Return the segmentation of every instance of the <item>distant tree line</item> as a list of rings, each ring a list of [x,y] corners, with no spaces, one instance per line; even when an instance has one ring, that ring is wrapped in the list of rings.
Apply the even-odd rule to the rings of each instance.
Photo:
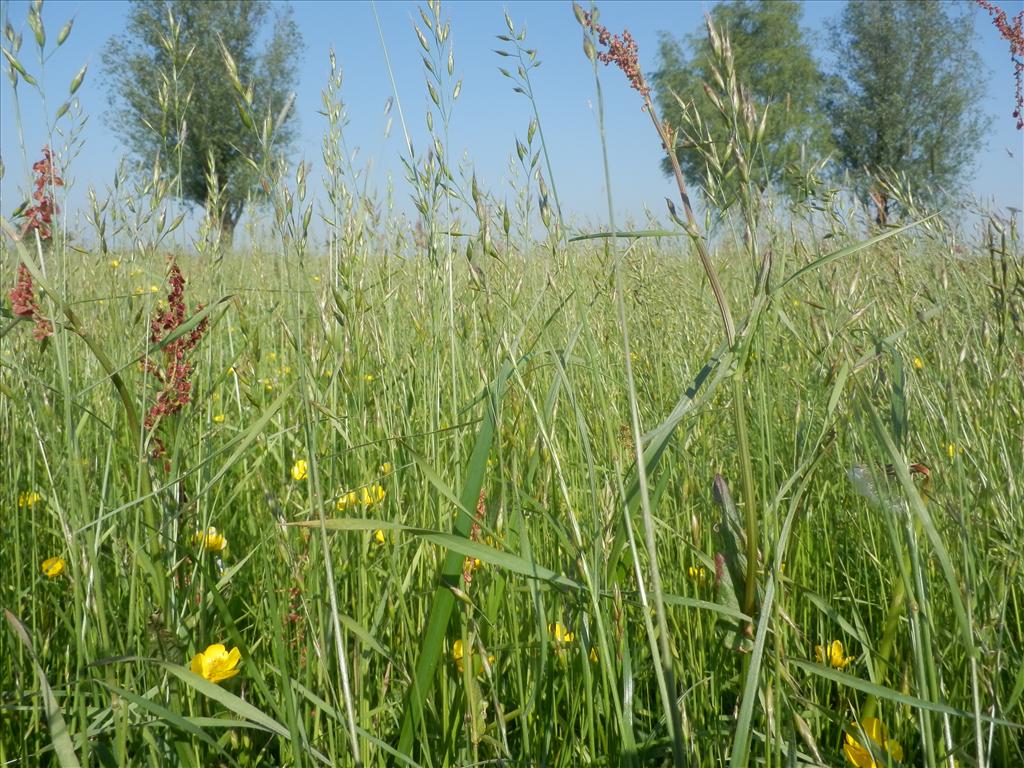
[[[802,6],[793,0],[734,0],[715,5],[710,16],[730,39],[738,79],[759,106],[770,105],[760,162],[753,172],[759,187],[794,195],[802,168],[831,155],[836,174],[850,173],[859,195],[872,207],[877,223],[884,224],[894,212],[894,202],[879,178],[899,174],[918,199],[938,203],[951,197],[969,170],[987,123],[981,108],[983,67],[975,48],[970,6],[937,0],[848,2],[837,22],[822,32],[834,62],[827,72],[816,62],[808,36],[800,25]],[[715,120],[703,84],[711,81],[711,54],[705,35],[696,32],[680,40],[664,32],[660,44],[660,66],[652,76],[659,108],[666,118],[678,126],[685,105],[692,105],[710,121],[707,126],[713,139],[727,144],[730,127]],[[683,143],[675,149],[685,172],[701,184],[707,175],[699,152]]]
[[[824,31],[834,62],[826,72],[815,58],[807,34],[800,25],[802,5],[794,0],[732,0],[714,5],[710,16],[730,39],[738,79],[759,108],[770,107],[757,165],[751,171],[757,188],[800,197],[806,169],[830,156],[835,173],[849,173],[860,196],[874,208],[876,221],[884,225],[897,205],[879,179],[899,173],[920,201],[939,202],[952,195],[969,170],[986,122],[980,107],[982,65],[975,49],[969,6],[936,0],[849,2],[837,22]],[[205,209],[208,225],[228,245],[247,203],[264,195],[254,157],[283,155],[295,137],[295,122],[289,108],[302,41],[288,5],[272,5],[264,0],[133,0],[125,33],[110,40],[104,58],[112,106],[112,124],[140,166],[168,181],[173,196]],[[685,105],[693,105],[704,120],[712,141],[728,143],[731,128],[710,104],[704,85],[712,79],[711,55],[706,36],[697,32],[682,38],[662,34],[659,67],[651,76],[660,113],[678,127]],[[674,148],[686,176],[706,187],[702,154],[684,141]],[[274,133],[261,135],[252,124],[277,115]],[[718,203],[725,208],[735,193],[728,176]]]

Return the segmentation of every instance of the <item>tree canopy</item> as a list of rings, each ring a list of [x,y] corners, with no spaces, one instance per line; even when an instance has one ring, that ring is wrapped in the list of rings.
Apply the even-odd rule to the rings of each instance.
[[[296,59],[302,40],[289,6],[274,6],[262,0],[219,0],[215,2],[133,0],[125,33],[110,40],[103,58],[113,110],[112,124],[140,165],[152,168],[158,157],[163,173],[181,183],[171,187],[184,200],[204,207],[211,222],[219,228],[222,242],[229,243],[250,194],[258,194],[257,172],[246,159],[259,157],[263,149],[256,132],[246,127],[239,109],[237,93],[225,62],[223,49],[233,58],[242,87],[251,89],[253,114],[278,114],[288,102],[296,79]],[[282,153],[293,140],[295,129],[293,113],[288,114],[273,133],[271,149]]]
[[[876,183],[878,175],[900,173],[918,198],[935,200],[948,196],[968,169],[987,121],[979,107],[984,89],[978,86],[982,65],[973,45],[973,26],[969,14],[939,0],[919,0],[915,2],[849,2],[833,32],[835,49],[842,51],[831,79],[826,102],[841,167],[852,172],[860,187],[860,192],[876,204],[876,222],[884,225],[895,204],[883,184]]]
[[[730,41],[738,80],[748,92],[759,111],[771,104],[763,142],[763,154],[750,172],[760,188],[775,184],[788,193],[787,167],[799,161],[823,156],[829,149],[829,126],[820,105],[824,80],[800,24],[801,5],[793,0],[740,0],[714,6],[710,14],[717,28],[724,30]],[[712,64],[713,56],[706,34],[700,30],[681,40],[663,32],[659,48],[660,67],[652,76],[659,111],[675,127],[683,122],[682,108],[676,96],[685,103],[692,103],[705,121],[713,140],[725,147],[732,129],[712,106],[702,84],[713,82]],[[687,176],[706,186],[706,171],[701,154],[693,148],[677,147],[677,155]],[[669,168],[666,160],[662,165],[667,173]]]

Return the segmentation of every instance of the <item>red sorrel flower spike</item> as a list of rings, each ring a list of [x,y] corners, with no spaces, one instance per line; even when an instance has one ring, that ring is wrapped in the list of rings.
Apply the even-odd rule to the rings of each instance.
[[[638,59],[638,46],[628,30],[624,30],[621,36],[612,34],[602,25],[593,20],[591,12],[584,12],[583,17],[585,26],[595,32],[601,45],[607,47],[608,51],[597,53],[597,59],[606,64],[614,64],[625,74],[630,83],[631,87],[638,91],[644,98],[648,97],[650,89],[642,73]]]
[[[1018,130],[1024,129],[1024,11],[1019,12],[1010,23],[1007,12],[989,0],[976,0],[977,4],[988,12],[992,18],[993,24],[1005,40],[1009,42],[1011,59],[1014,66],[1015,90],[1015,108],[1012,114],[1017,119],[1016,126]]]
[[[34,288],[31,274],[24,264],[19,264],[15,286],[9,293],[14,315],[20,318],[33,320],[35,324],[33,335],[36,340],[42,341],[53,333],[53,327],[49,320],[42,316],[34,294]]]
[[[54,187],[65,185],[63,180],[54,168],[52,152],[48,146],[42,149],[43,158],[32,165],[32,169],[36,176],[32,198],[36,202],[26,208],[22,215],[26,220],[22,230],[22,237],[34,230],[38,232],[40,239],[49,240],[52,236],[51,226],[53,215],[59,211],[53,196]]]
[[[166,344],[161,351],[162,365],[149,356],[143,362],[144,370],[155,377],[161,384],[155,403],[148,411],[144,421],[145,427],[152,430],[163,417],[179,413],[191,400],[191,375],[194,368],[189,356],[207,330],[208,321],[205,317],[191,332],[183,335]],[[160,344],[182,325],[186,316],[186,307],[184,298],[185,280],[176,262],[172,259],[170,264],[168,280],[170,291],[167,297],[167,306],[153,315],[150,322],[150,342],[154,345]],[[162,455],[164,448],[159,438],[154,438],[155,455]],[[200,311],[203,305],[198,305],[194,311]]]

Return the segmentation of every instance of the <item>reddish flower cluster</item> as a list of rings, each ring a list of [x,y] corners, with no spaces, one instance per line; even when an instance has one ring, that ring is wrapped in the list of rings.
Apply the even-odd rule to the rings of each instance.
[[[51,225],[53,215],[59,211],[54,200],[53,193],[54,187],[64,185],[63,179],[58,175],[54,169],[52,153],[49,147],[43,147],[43,159],[35,163],[32,168],[36,175],[32,197],[35,202],[27,207],[22,214],[26,220],[22,230],[22,238],[31,231],[36,230],[42,240],[48,240],[52,237]]]
[[[481,489],[469,537],[471,541],[480,541],[481,524],[486,515],[486,506],[485,491]],[[467,588],[470,586],[473,580],[473,572],[475,568],[479,566],[479,561],[471,557],[466,557],[464,561],[463,570],[463,580]]]
[[[638,59],[638,47],[628,30],[624,30],[621,37],[617,35],[613,35],[603,26],[593,20],[590,12],[584,14],[584,25],[596,33],[600,44],[608,48],[607,52],[599,52],[596,57],[604,64],[613,64],[619,67],[629,80],[631,87],[638,91],[645,98],[649,96],[650,89],[642,73]]]
[[[1024,11],[1019,12],[1013,19],[1011,23],[1006,12],[989,0],[976,0],[977,4],[988,12],[992,18],[993,23],[1004,39],[1010,43],[1011,59],[1014,65],[1015,89],[1015,108],[1012,114],[1017,120],[1016,126],[1018,130],[1024,128]]]
[[[161,418],[178,413],[191,399],[191,376],[194,364],[187,358],[207,329],[208,323],[205,318],[192,331],[173,340],[162,348],[163,366],[159,365],[150,357],[146,358],[143,365],[146,371],[158,379],[161,385],[156,402],[147,412],[145,423],[146,429],[153,429]],[[185,280],[178,265],[172,260],[169,272],[169,283],[171,290],[167,298],[167,307],[157,312],[151,320],[150,342],[157,345],[181,326],[185,319],[186,310],[184,298]],[[158,454],[162,445],[157,439],[156,444]]]
[[[16,317],[33,320],[35,324],[33,334],[34,338],[40,341],[53,334],[53,326],[41,313],[34,294],[34,289],[31,274],[24,264],[19,263],[15,287],[8,293],[12,303],[12,311]]]

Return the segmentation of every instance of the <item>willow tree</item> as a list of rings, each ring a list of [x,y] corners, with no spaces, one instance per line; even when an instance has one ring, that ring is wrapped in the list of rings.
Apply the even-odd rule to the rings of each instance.
[[[802,6],[793,0],[741,0],[716,4],[710,14],[716,28],[724,30],[729,39],[738,81],[759,113],[769,107],[761,154],[750,167],[753,182],[762,190],[771,185],[785,192],[795,192],[796,169],[826,155],[830,149],[829,125],[820,104],[825,80],[813,56],[809,41],[800,24]],[[686,124],[684,112],[691,104],[704,121],[710,138],[724,151],[735,128],[715,109],[704,86],[715,82],[714,57],[703,26],[684,38],[661,33],[658,69],[652,76],[658,110],[675,127]],[[704,153],[697,147],[684,142],[675,149],[684,173],[707,189]],[[725,203],[734,198],[738,175],[725,168],[729,181],[724,185]],[[665,159],[662,169],[669,174],[671,168]]]
[[[132,1],[125,32],[109,41],[103,60],[112,110],[111,123],[141,168],[159,167],[164,176],[173,180],[169,190],[189,204],[202,206],[224,245],[230,245],[236,225],[248,200],[261,196],[257,172],[250,160],[285,152],[296,134],[293,113],[286,111],[296,79],[296,59],[302,43],[290,6],[255,0],[220,0],[211,3],[188,0]],[[250,114],[282,116],[267,148],[239,110],[239,94],[228,71],[225,50],[234,63],[240,83],[251,98]]]
[[[911,2],[849,2],[833,32],[833,47],[843,54],[838,57],[826,101],[841,168],[851,172],[864,199],[874,204],[876,223],[884,225],[893,212],[895,204],[887,184],[878,180],[899,175],[921,201],[939,202],[950,196],[969,170],[988,121],[980,106],[985,92],[980,56],[974,46],[973,20],[965,7],[935,0]]]

